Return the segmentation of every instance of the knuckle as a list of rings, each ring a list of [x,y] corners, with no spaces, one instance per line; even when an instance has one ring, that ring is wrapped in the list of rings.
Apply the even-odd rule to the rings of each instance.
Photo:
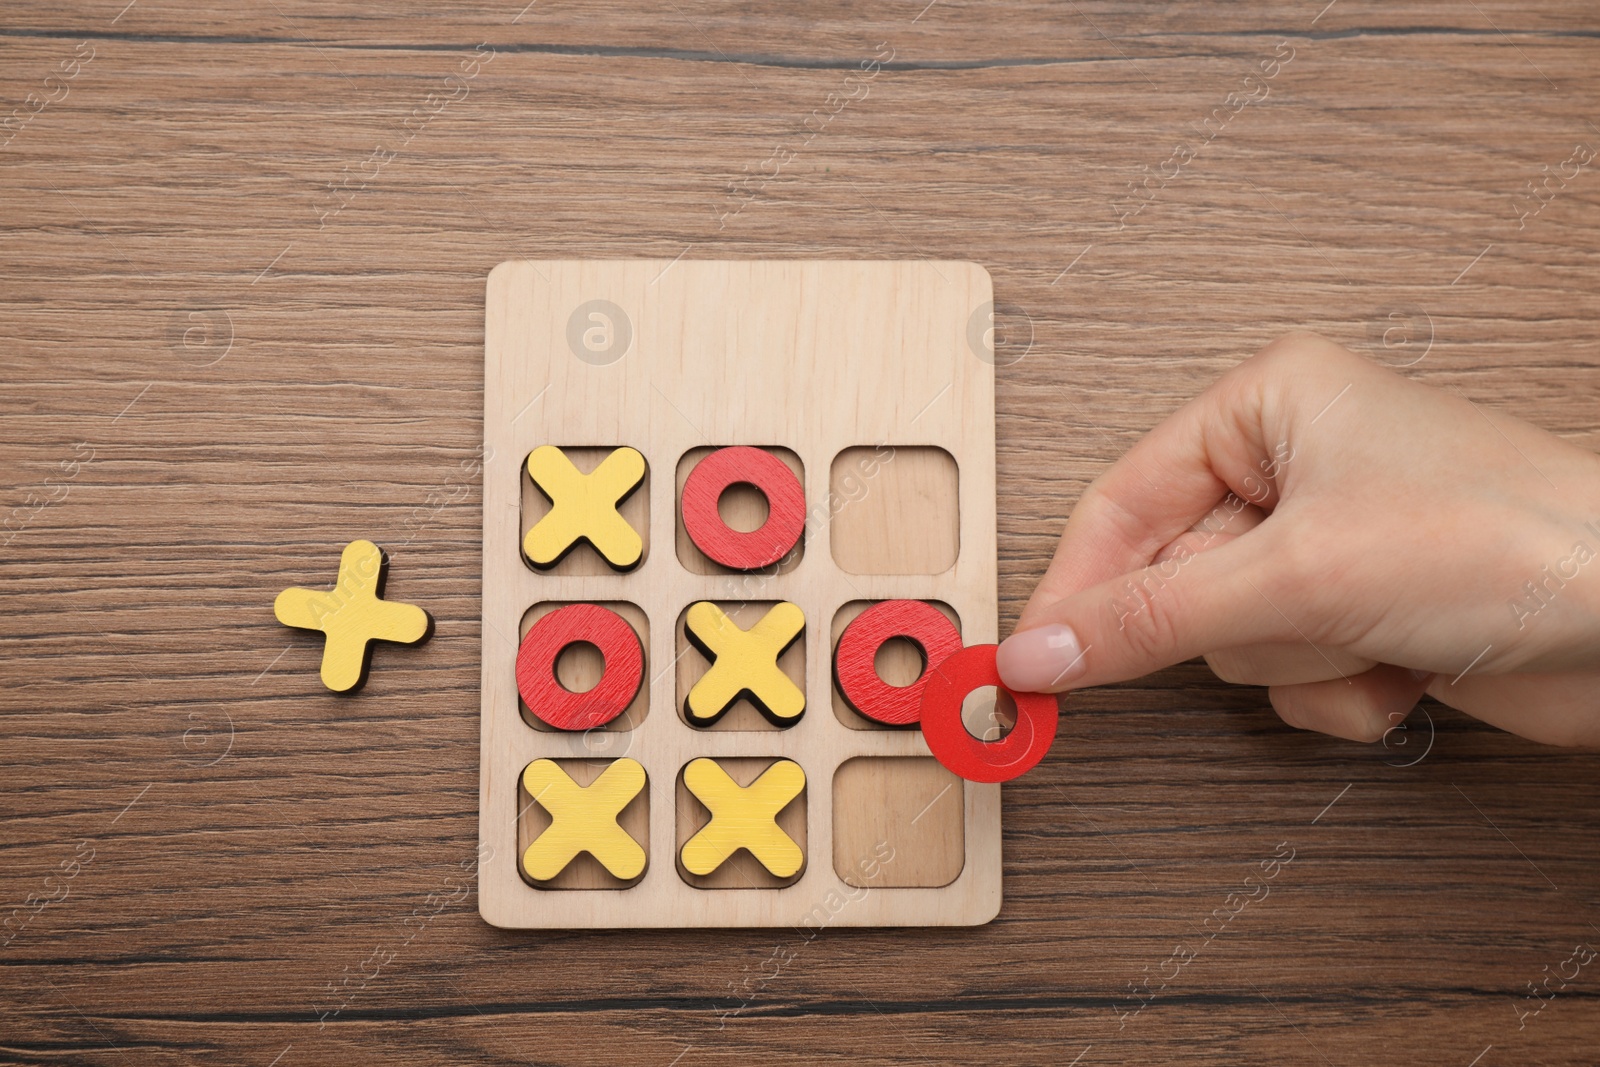
[[[1339,566],[1336,548],[1313,527],[1297,524],[1292,530],[1281,531],[1262,539],[1262,550],[1256,566],[1250,567],[1246,577],[1269,603],[1261,606],[1277,615],[1280,611],[1288,614],[1299,627],[1315,626],[1323,611],[1321,600]],[[1291,638],[1297,634],[1289,633],[1284,635]],[[1307,628],[1303,636],[1312,632]]]
[[[1381,602],[1382,590],[1371,575],[1369,558],[1351,552],[1336,538],[1319,531],[1315,522],[1296,530],[1292,536],[1281,535],[1264,547],[1263,557],[1270,561],[1249,576],[1265,600],[1262,607],[1281,623],[1278,636],[1284,640],[1308,642],[1326,649],[1355,650],[1363,647],[1382,618],[1370,605]]]
[[[1177,595],[1170,585],[1152,571],[1146,571],[1140,582],[1137,610],[1123,614],[1119,621],[1119,629],[1123,644],[1131,657],[1141,662],[1162,660],[1174,643],[1173,602]]]
[[[1258,351],[1248,362],[1257,363],[1260,370],[1302,370],[1320,366],[1348,355],[1345,349],[1334,342],[1310,331],[1293,331],[1274,340]]]
[[[1271,342],[1235,368],[1234,384],[1242,392],[1258,399],[1264,410],[1290,411],[1296,408],[1299,401],[1321,403],[1328,384],[1337,378],[1340,386],[1371,365],[1341,345],[1314,333],[1299,331],[1287,334]]]
[[[1274,537],[1265,557],[1271,565],[1262,567],[1250,577],[1273,603],[1301,603],[1317,584],[1317,575],[1327,568],[1327,555],[1314,534],[1296,530],[1295,535]]]
[[[1077,524],[1081,529],[1109,529],[1130,543],[1141,544],[1149,540],[1150,530],[1139,522],[1106,490],[1102,479],[1096,479],[1083,492],[1073,509],[1069,522]]]

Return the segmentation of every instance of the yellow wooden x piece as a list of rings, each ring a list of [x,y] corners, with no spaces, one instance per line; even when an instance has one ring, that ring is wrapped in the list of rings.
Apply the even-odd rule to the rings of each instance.
[[[524,535],[523,552],[536,567],[554,566],[579,540],[587,540],[614,568],[627,569],[639,563],[643,549],[641,537],[616,509],[622,500],[641,484],[647,467],[642,454],[630,447],[615,448],[589,475],[581,474],[560,448],[546,444],[529,453],[526,468],[535,485],[551,501],[551,509]]]
[[[706,674],[691,689],[684,704],[687,719],[697,725],[709,725],[722,715],[741,695],[748,696],[768,718],[781,724],[797,719],[805,709],[805,694],[781,669],[776,660],[803,631],[805,621],[803,611],[793,603],[779,602],[748,630],[743,630],[716,604],[704,601],[691,605],[685,618],[686,637],[713,662]]]
[[[337,582],[331,592],[292,587],[279,593],[273,606],[276,618],[286,626],[323,632],[327,636],[319,675],[328,689],[342,693],[356,688],[364,678],[370,641],[380,640],[412,645],[428,635],[429,615],[415,605],[378,599],[385,562],[381,550],[369,540],[354,540],[342,552]]]
[[[740,787],[714,760],[699,757],[688,764],[684,771],[684,785],[711,812],[711,821],[683,845],[680,856],[684,868],[694,875],[709,875],[740,848],[745,848],[776,877],[786,878],[798,873],[805,859],[800,846],[776,824],[776,816],[805,788],[805,775],[799,765],[790,760],[778,759],[748,787]]]
[[[646,851],[617,822],[619,814],[645,787],[646,775],[641,763],[624,757],[613,762],[587,787],[578,786],[552,759],[539,759],[527,765],[522,776],[523,789],[551,815],[552,823],[524,850],[522,862],[527,875],[539,882],[554,878],[581,852],[587,851],[615,877],[627,881],[637,878],[646,866]]]

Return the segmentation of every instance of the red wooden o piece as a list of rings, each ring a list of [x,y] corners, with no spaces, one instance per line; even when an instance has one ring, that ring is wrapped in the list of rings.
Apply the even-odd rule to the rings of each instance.
[[[920,719],[924,688],[934,669],[963,647],[961,637],[953,622],[926,600],[886,600],[873,605],[848,624],[837,643],[834,661],[835,678],[844,699],[857,713],[881,723],[896,725],[914,724]],[[924,664],[922,673],[909,685],[897,686],[884,681],[876,671],[875,658],[884,642],[898,637],[909,639],[920,648]]]
[[[643,646],[632,626],[616,612],[592,603],[566,605],[537,620],[520,643],[516,664],[517,689],[529,709],[544,723],[562,730],[586,730],[608,723],[622,713],[637,695],[644,676]],[[578,694],[563,687],[554,674],[557,658],[567,647],[581,641],[597,646],[605,663],[600,681],[589,690]]]
[[[774,455],[756,447],[735,446],[718,449],[701,460],[688,475],[682,491],[681,510],[685,529],[694,544],[709,558],[722,565],[737,570],[756,570],[778,562],[798,543],[805,524],[805,500],[802,486],[792,470]],[[765,496],[770,512],[760,528],[746,533],[734,530],[723,521],[717,508],[721,496],[729,486],[742,483],[752,485]]]
[[[969,646],[945,659],[926,679],[920,725],[931,752],[945,767],[965,779],[978,782],[1001,782],[1016,778],[1038,764],[1053,743],[1059,721],[1055,696],[1012,692],[1001,683],[996,666],[996,645]],[[995,742],[978,741],[966,728],[962,719],[962,700],[974,690],[992,684],[1012,697],[1017,706],[1017,722],[1007,737]]]

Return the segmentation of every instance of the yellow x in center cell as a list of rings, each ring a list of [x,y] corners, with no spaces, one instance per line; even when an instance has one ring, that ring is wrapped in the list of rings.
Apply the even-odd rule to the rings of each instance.
[[[549,500],[552,508],[524,535],[523,552],[536,567],[552,567],[581,540],[587,540],[613,568],[630,569],[639,563],[644,547],[640,534],[619,514],[618,507],[642,482],[647,468],[642,454],[630,447],[616,448],[587,475],[581,473],[560,448],[546,444],[531,451],[525,465],[534,484]]]
[[[775,877],[788,878],[799,872],[804,862],[803,850],[776,822],[777,815],[805,789],[805,774],[797,763],[783,758],[774,762],[749,787],[741,787],[711,758],[696,758],[683,771],[684,786],[711,812],[710,822],[684,843],[680,855],[684,869],[695,875],[710,875],[740,848],[745,848]]]
[[[587,787],[580,786],[556,763],[548,758],[531,762],[522,773],[522,785],[532,799],[549,813],[553,822],[523,851],[523,868],[534,881],[548,881],[560,873],[579,853],[587,851],[612,875],[625,882],[641,876],[647,862],[644,848],[617,822],[621,812],[644,788],[647,778],[641,763],[624,757],[613,762]]]
[[[767,718],[781,726],[795,721],[805,709],[805,695],[776,661],[804,630],[805,615],[797,605],[785,601],[776,604],[748,630],[741,629],[718,605],[707,601],[693,603],[685,617],[686,638],[713,662],[705,675],[693,685],[685,701],[685,716],[694,725],[711,725],[742,696],[747,696]]]

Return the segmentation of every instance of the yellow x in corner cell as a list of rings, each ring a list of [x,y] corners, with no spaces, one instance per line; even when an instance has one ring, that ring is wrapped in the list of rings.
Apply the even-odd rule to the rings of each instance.
[[[683,845],[680,856],[683,867],[693,875],[709,875],[738,850],[743,847],[776,877],[787,878],[797,874],[805,858],[799,845],[775,823],[778,814],[805,789],[805,774],[798,764],[784,758],[774,762],[748,787],[740,787],[714,760],[698,757],[684,768],[684,785],[711,813],[710,821]]]
[[[331,591],[289,588],[277,595],[273,610],[278,621],[290,627],[324,632],[326,639],[319,676],[329,690],[345,693],[361,686],[366,674],[370,642],[379,640],[412,645],[427,637],[431,624],[427,612],[415,605],[379,599],[386,564],[382,551],[371,541],[357,539],[343,548],[336,585]]]
[[[795,604],[780,601],[747,631],[742,629],[716,604],[701,600],[690,607],[685,618],[686,637],[713,663],[705,675],[692,687],[685,701],[685,717],[694,725],[706,726],[716,722],[742,695],[748,697],[768,719],[781,726],[794,722],[805,709],[805,694],[778,665],[777,659],[804,632],[804,612]]]
[[[624,757],[613,762],[587,787],[579,786],[558,764],[546,758],[529,763],[522,775],[523,789],[551,815],[552,823],[523,851],[523,870],[535,881],[550,881],[582,852],[588,851],[611,875],[626,882],[641,876],[646,866],[646,854],[642,846],[619,825],[618,816],[646,785],[646,774],[640,762]]]
[[[625,570],[638,565],[644,549],[641,536],[618,512],[618,505],[642,483],[647,468],[643,456],[628,446],[615,449],[588,475],[581,474],[560,448],[546,444],[530,452],[526,465],[533,483],[551,503],[551,509],[524,535],[523,552],[536,567],[552,567],[581,540],[587,540],[613,568]]]

